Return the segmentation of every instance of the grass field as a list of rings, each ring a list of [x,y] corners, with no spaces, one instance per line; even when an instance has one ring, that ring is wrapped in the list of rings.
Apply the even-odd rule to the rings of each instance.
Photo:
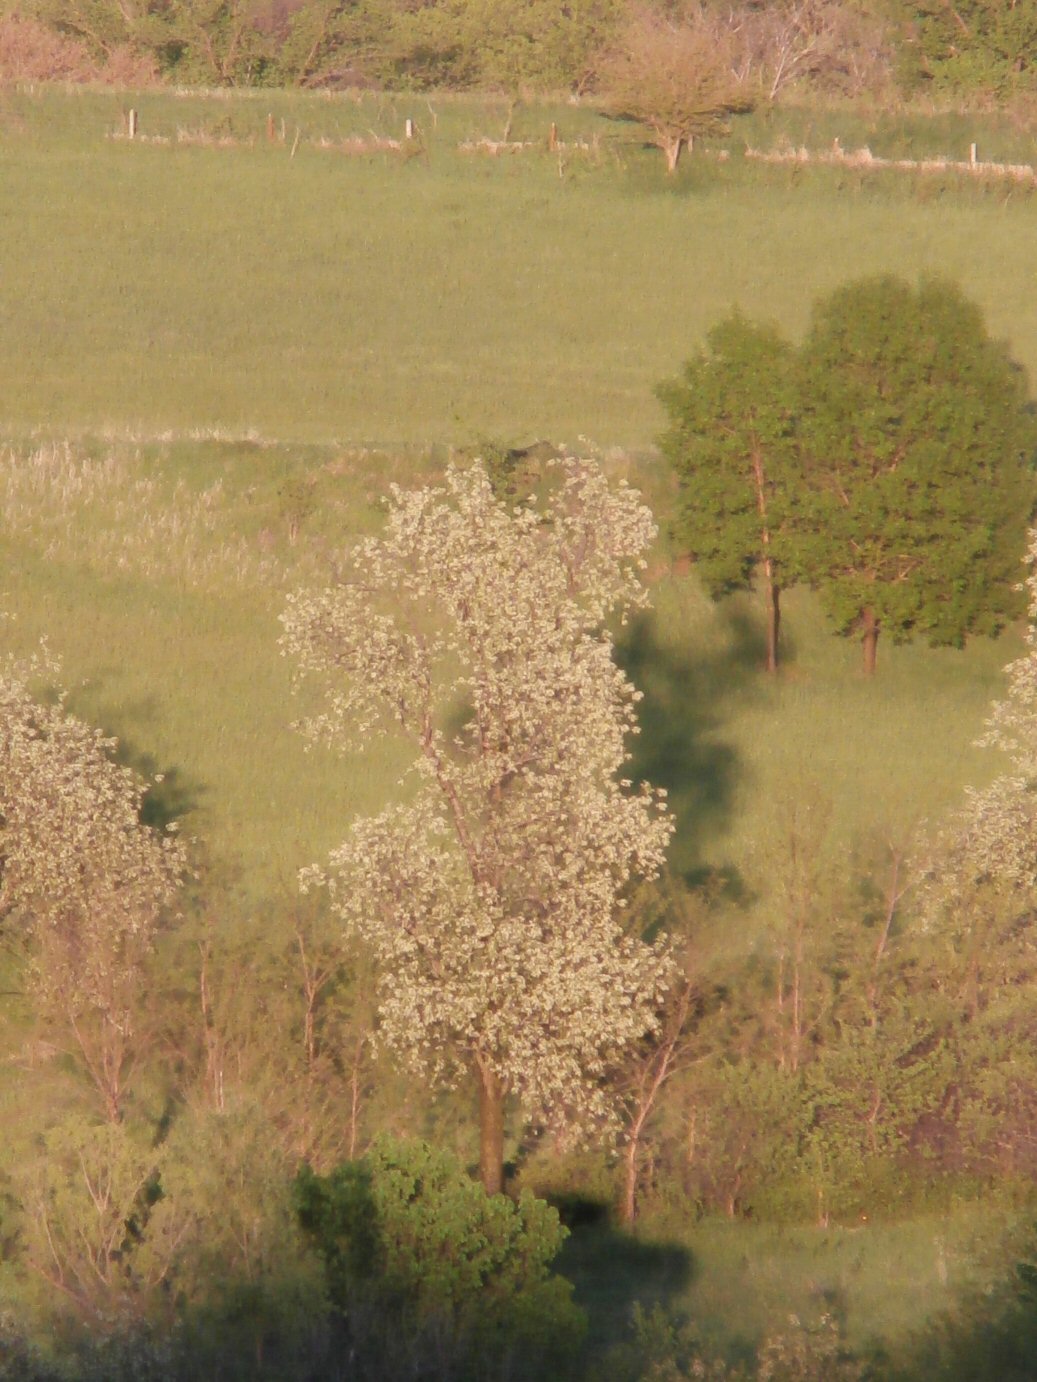
[[[258,94],[240,98],[8,90],[0,100],[0,430],[11,443],[0,459],[0,538],[7,647],[21,653],[45,633],[61,658],[73,708],[118,736],[128,759],[162,776],[161,801],[250,902],[293,887],[297,868],[326,854],[356,812],[377,809],[394,790],[404,759],[391,743],[345,759],[307,751],[289,723],[301,712],[276,643],[285,590],[324,577],[338,547],[377,525],[385,486],[438,475],[455,448],[588,438],[665,513],[672,490],[650,445],[663,420],[652,392],[732,304],[800,333],[814,297],[859,272],[940,270],[960,282],[1037,380],[1037,319],[1030,309],[1037,276],[1037,200],[1005,186],[760,167],[739,157],[740,142],[869,143],[877,154],[963,153],[976,137],[987,157],[1024,157],[1028,133],[1007,122],[870,118],[853,113],[759,115],[732,137],[729,160],[694,159],[672,185],[628,130],[576,107],[514,110],[511,137],[544,141],[550,120],[589,148],[488,156],[458,152],[458,140],[503,134],[506,103]],[[664,538],[653,564],[654,611],[624,638],[621,658],[645,694],[635,770],[669,789],[678,827],[672,858],[677,870],[722,869],[756,893],[764,873],[758,861],[790,798],[809,792],[828,802],[843,849],[876,834],[899,842],[997,767],[973,742],[1020,635],[974,642],[965,653],[881,645],[879,676],[861,677],[857,645],[830,638],[813,595],[793,591],[786,605],[787,666],[773,684],[762,676],[762,620],[751,599],[710,604],[693,576],[673,573]],[[697,1265],[671,1292],[663,1253],[659,1291],[716,1326],[717,1341],[736,1353],[744,1342],[725,1322],[737,1315],[752,1343],[775,1315],[836,1293],[855,1344],[873,1329],[900,1334],[974,1278],[970,1222],[960,1221],[951,1268],[930,1222],[873,1232],[771,1235],[755,1226],[707,1226],[678,1245]],[[314,141],[400,134],[408,114],[423,128],[425,153],[349,156]],[[132,103],[151,142],[114,139]],[[597,1305],[617,1316],[624,1288],[619,1267]],[[650,1283],[655,1266],[637,1257],[630,1272]]]
[[[1028,300],[1037,273],[1036,201],[983,187],[751,166],[736,156],[737,138],[776,145],[783,138],[819,145],[842,129],[844,146],[870,141],[877,152],[928,152],[977,133],[949,116],[930,123],[795,111],[755,118],[733,138],[729,162],[691,161],[672,185],[657,154],[641,149],[629,129],[575,107],[520,107],[510,113],[512,139],[539,139],[553,118],[563,138],[592,145],[559,158],[537,148],[496,158],[462,154],[458,142],[481,134],[502,135],[510,111],[505,102],[255,95],[239,98],[9,90],[0,104],[0,422],[21,458],[41,439],[72,438],[71,462],[13,461],[3,471],[4,537],[11,551],[3,590],[23,646],[45,631],[64,658],[76,708],[97,718],[175,783],[192,825],[230,869],[289,880],[300,862],[321,855],[356,809],[369,809],[392,787],[400,763],[382,751],[354,761],[307,754],[287,725],[297,711],[277,652],[277,616],[286,587],[319,577],[328,550],[375,522],[389,478],[409,479],[441,469],[452,445],[589,437],[663,509],[669,502],[668,481],[646,444],[663,422],[652,389],[734,302],[795,332],[803,327],[812,298],[854,272],[943,268],[983,303],[994,328],[1037,373],[1037,327]],[[769,686],[758,675],[758,623],[750,602],[713,607],[692,578],[670,578],[663,563],[653,613],[623,651],[635,679],[645,685],[638,769],[671,788],[680,827],[673,860],[680,867],[752,871],[751,853],[782,801],[820,783],[847,838],[865,826],[900,837],[955,798],[962,782],[992,771],[971,745],[1013,644],[977,643],[967,655],[882,648],[883,671],[872,686],[857,671],[857,650],[824,632],[812,597],[793,596],[786,621],[790,664],[780,682]],[[373,133],[400,135],[408,113],[420,124],[428,156],[341,154],[313,141]],[[979,135],[998,153],[1018,158],[1023,135],[989,119]],[[135,102],[144,134],[166,144],[111,138]]]
[[[460,138],[504,132],[504,104],[281,96],[264,93],[241,100],[12,91],[0,108],[0,257],[5,309],[0,322],[0,397],[9,427],[155,432],[218,428],[280,440],[431,444],[491,437],[645,446],[661,425],[653,390],[732,304],[800,332],[814,298],[852,275],[883,270],[943,272],[958,280],[1033,373],[1037,373],[1037,325],[1028,309],[1037,272],[1030,199],[1002,186],[965,188],[829,171],[761,169],[738,156],[744,140],[778,143],[783,132],[762,118],[732,137],[730,161],[692,160],[672,184],[661,175],[661,156],[640,149],[632,130],[578,108],[521,108],[511,135],[544,140],[552,117],[564,139],[598,140],[598,149],[553,156],[535,149],[495,158],[458,152]],[[819,142],[841,128],[846,148],[870,138],[878,153],[919,147],[917,132],[887,133],[851,115],[789,119],[789,133]],[[426,131],[428,156],[345,156],[312,141],[370,132],[399,137],[408,110]],[[131,100],[140,105],[141,132],[172,143],[114,140]],[[266,113],[285,120],[285,144],[264,140]],[[959,157],[973,128],[945,130]],[[178,128],[210,143],[176,143]]]

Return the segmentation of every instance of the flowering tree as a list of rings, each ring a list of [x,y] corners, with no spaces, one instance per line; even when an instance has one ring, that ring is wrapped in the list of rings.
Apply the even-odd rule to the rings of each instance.
[[[566,459],[545,510],[509,509],[495,499],[483,466],[448,473],[444,487],[392,492],[386,534],[357,543],[342,585],[293,597],[284,616],[283,650],[324,684],[324,711],[306,727],[334,743],[395,725],[417,750],[410,800],[356,823],[325,876],[338,914],[371,944],[382,965],[380,1015],[384,1040],[435,1079],[474,1078],[480,1095],[480,1174],[488,1194],[502,1188],[504,1099],[516,1095],[529,1115],[557,1123],[604,1115],[608,1107],[601,1080],[620,1050],[652,1028],[672,968],[665,947],[624,933],[617,914],[627,883],[658,870],[671,827],[657,794],[620,779],[637,693],[614,664],[606,616],[642,604],[641,557],[655,530],[651,515],[627,486],[612,489],[591,462]]]
[[[120,1119],[126,1074],[134,1056],[134,1029],[145,965],[162,911],[172,902],[184,867],[184,850],[174,836],[161,835],[141,823],[140,811],[146,787],[131,770],[112,761],[113,742],[69,713],[63,703],[42,704],[31,696],[22,673],[8,668],[0,676],[0,915],[11,932],[25,936],[30,949],[37,1002],[46,1021],[69,1036],[74,1054],[83,1062],[109,1120]]]

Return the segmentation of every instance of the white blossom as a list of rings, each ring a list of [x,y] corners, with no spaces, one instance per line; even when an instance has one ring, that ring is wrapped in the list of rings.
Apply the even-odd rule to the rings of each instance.
[[[965,806],[954,819],[943,841],[938,864],[930,867],[924,893],[931,913],[941,907],[961,905],[963,892],[981,886],[1004,890],[1031,890],[1037,887],[1037,529],[1031,531],[1026,561],[1030,571],[1025,582],[1029,595],[1029,622],[1026,635],[1027,652],[1007,666],[1007,696],[994,704],[979,745],[1001,749],[1009,759],[1010,769],[984,788],[967,790]]]
[[[26,671],[11,666],[0,672],[0,916],[6,929],[22,933],[29,941],[37,1000],[49,1020],[67,1028],[111,1119],[119,1118],[123,1079],[144,965],[162,912],[173,901],[184,866],[184,850],[177,838],[148,829],[139,817],[147,785],[113,759],[114,742],[69,713],[62,700],[47,704],[34,699],[27,688]]]
[[[368,940],[381,962],[381,1019],[383,1039],[436,1079],[487,1066],[533,1117],[575,1120],[607,1112],[602,1080],[619,1049],[651,1029],[672,969],[666,946],[625,935],[617,919],[622,893],[631,880],[657,871],[672,827],[658,794],[621,779],[637,693],[614,663],[606,619],[645,601],[639,574],[655,523],[632,489],[610,486],[592,461],[565,459],[543,512],[498,503],[482,466],[447,472],[444,486],[408,491],[393,487],[385,532],[353,547],[338,587],[295,594],[284,615],[283,650],[323,687],[322,711],[304,727],[318,739],[355,743],[392,727],[416,747],[412,796],[356,823],[325,871],[334,905],[348,928]]]

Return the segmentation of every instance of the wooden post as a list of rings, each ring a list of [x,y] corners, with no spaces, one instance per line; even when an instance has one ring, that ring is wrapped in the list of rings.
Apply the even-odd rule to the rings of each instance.
[[[970,166],[975,167],[977,164],[977,143],[973,141],[970,145],[969,156],[969,160]]]
[[[414,139],[415,135],[415,128],[413,119],[407,118],[405,122],[405,137],[408,141]]]
[[[275,142],[275,127],[273,113],[268,113],[267,120],[266,130],[268,142]]]
[[[548,148],[550,152],[556,152],[558,148],[558,132],[556,122],[551,122],[549,132]]]
[[[138,125],[137,111],[133,108],[128,111],[127,123],[128,137],[131,141],[136,137]]]
[[[286,124],[285,119],[283,116],[280,123],[280,140],[282,144],[286,142]]]

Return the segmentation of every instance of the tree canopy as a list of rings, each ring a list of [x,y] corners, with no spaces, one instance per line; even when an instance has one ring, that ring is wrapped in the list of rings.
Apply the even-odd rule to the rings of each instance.
[[[710,331],[705,348],[687,362],[680,377],[661,385],[658,393],[670,417],[670,427],[660,440],[661,449],[681,480],[681,503],[673,534],[688,549],[707,588],[714,597],[749,587],[758,568],[763,571],[768,601],[768,670],[777,669],[781,587],[796,578],[796,550],[790,534],[790,517],[797,498],[799,475],[796,429],[795,351],[774,328],[753,324],[737,312]]]
[[[897,277],[883,276],[851,282],[818,304],[800,356],[802,379],[801,438],[807,500],[798,526],[800,557],[840,631],[862,634],[867,668],[872,670],[880,628],[900,639],[922,634],[932,643],[959,646],[969,633],[993,633],[1019,609],[1017,572],[1034,498],[1032,455],[1037,438],[1023,371],[987,332],[979,309],[948,281],[925,279],[915,288]]]
[[[24,938],[38,1003],[51,1031],[59,1031],[82,1063],[108,1120],[120,1119],[126,1077],[133,1058],[134,1016],[147,958],[161,918],[174,899],[185,867],[185,853],[177,837],[152,830],[140,821],[146,785],[129,769],[113,761],[114,742],[69,713],[63,702],[44,704],[31,695],[24,670],[8,666],[0,674],[0,910],[7,934]]]
[[[338,586],[294,596],[284,616],[284,650],[325,687],[325,711],[309,723],[311,732],[339,743],[392,724],[416,748],[413,791],[375,817],[357,820],[326,871],[334,906],[346,926],[368,940],[382,965],[380,1026],[386,1042],[435,1079],[474,1078],[481,1094],[481,1178],[490,1192],[502,1185],[504,1099],[513,1093],[532,1117],[571,1126],[608,1112],[602,1078],[620,1050],[651,1028],[671,971],[664,943],[648,945],[621,926],[620,905],[629,881],[658,870],[671,827],[657,794],[621,779],[637,693],[614,663],[606,618],[643,602],[638,572],[655,524],[632,490],[611,487],[592,462],[562,461],[543,513],[529,506],[512,511],[496,500],[483,466],[448,471],[445,485],[409,492],[393,488],[385,534],[359,543],[348,556],[349,577]]]
[[[715,597],[744,586],[762,572],[768,599],[768,667],[776,667],[780,588],[797,579],[815,585],[839,633],[862,636],[866,670],[873,671],[880,628],[899,641],[921,635],[935,645],[959,646],[969,634],[991,634],[1019,610],[1017,565],[1034,502],[1033,456],[1037,432],[1023,371],[987,332],[980,312],[953,284],[926,278],[916,287],[890,275],[852,281],[815,305],[808,336],[796,351],[772,329],[752,324],[737,314],[719,324],[679,378],[658,391],[672,422],[660,443],[682,484],[682,503],[674,531],[696,558],[704,582]]]
[[[619,37],[611,55],[602,65],[598,77],[606,108],[616,116],[632,119],[648,129],[652,142],[663,151],[669,174],[676,170],[682,149],[696,138],[725,132],[730,115],[751,108],[751,97],[732,71],[729,48],[723,34],[704,26],[674,23],[645,11],[633,17]]]

